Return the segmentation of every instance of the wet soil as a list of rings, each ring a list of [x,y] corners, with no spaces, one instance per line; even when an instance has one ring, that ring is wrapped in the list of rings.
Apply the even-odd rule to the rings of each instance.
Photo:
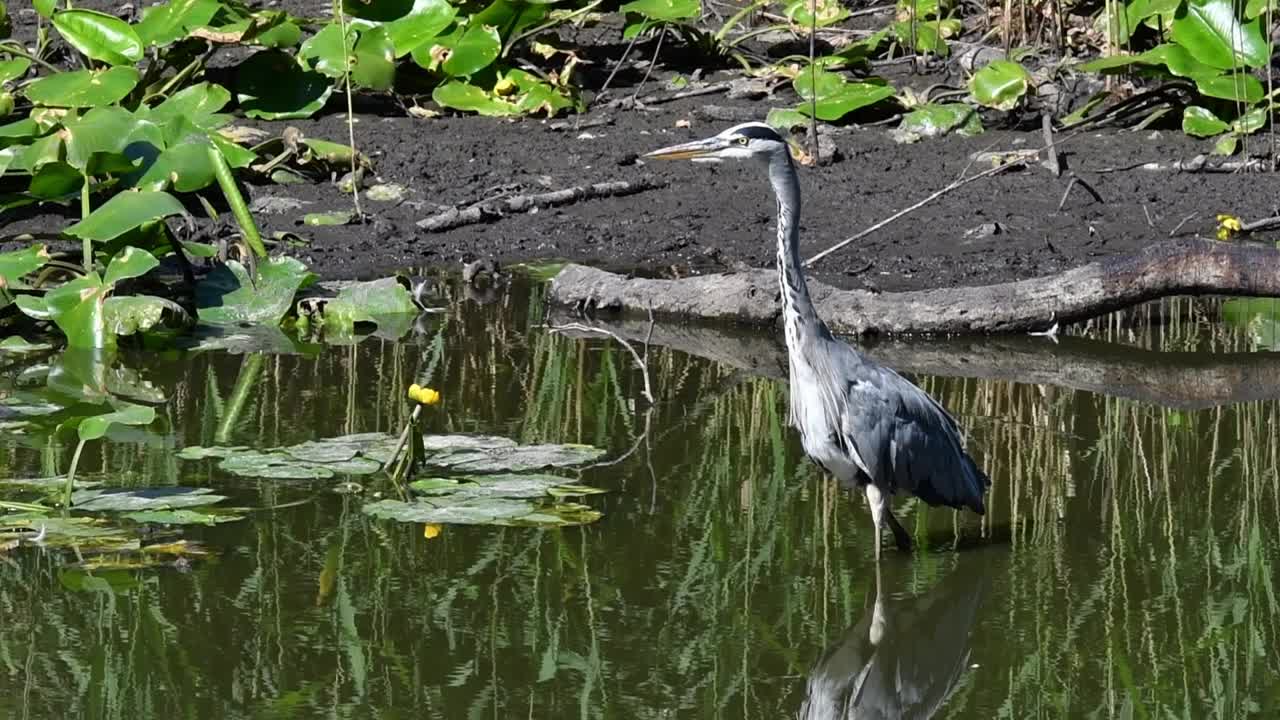
[[[788,88],[765,99],[729,101],[722,95],[695,97],[637,109],[597,109],[565,119],[413,118],[392,102],[361,106],[354,124],[357,146],[373,160],[372,183],[396,183],[408,189],[404,200],[392,203],[363,200],[370,219],[360,226],[304,227],[303,214],[351,207],[351,198],[332,184],[248,187],[251,202],[285,197],[289,210],[258,213],[265,232],[295,231],[311,242],[296,253],[327,278],[362,278],[408,267],[457,266],[464,260],[492,258],[500,262],[563,260],[681,275],[773,263],[773,197],[758,168],[747,165],[646,164],[636,156],[657,147],[718,132],[735,121],[706,119],[708,104],[720,108],[719,117],[763,119],[770,108],[795,104]],[[1136,165],[1191,159],[1210,147],[1172,128],[1134,132],[1111,130],[1060,138],[1067,166],[1099,192],[1102,203],[1077,186],[1058,210],[1069,180],[1038,166],[981,180],[954,191],[821,262],[813,272],[836,286],[897,290],[993,283],[1047,274],[1142,247],[1171,235],[1213,234],[1216,213],[1229,212],[1251,219],[1273,214],[1276,202],[1269,175],[1145,171]],[[802,226],[803,253],[809,256],[921,199],[963,174],[984,169],[970,160],[972,152],[1040,147],[1041,132],[1000,130],[1001,117],[987,117],[989,131],[974,138],[950,137],[903,145],[889,138],[888,125],[836,128],[833,138],[841,159],[826,166],[800,169],[805,205]],[[438,212],[494,198],[657,176],[670,184],[635,195],[591,200],[435,233],[420,231],[414,223]],[[338,98],[316,119],[256,124],[277,134],[290,124],[309,136],[342,141],[347,137],[345,102]],[[580,37],[597,57],[586,83],[598,88],[610,60],[622,51],[602,28],[600,42]],[[934,76],[903,76],[901,66],[886,67],[896,84],[922,87],[938,80],[963,82],[958,69]],[[690,69],[663,55],[643,92],[663,91],[665,79]],[[63,221],[38,213],[14,221],[10,230],[50,228]],[[613,83],[612,98],[629,95],[642,72],[623,72]],[[734,76],[727,69],[704,73],[709,82]]]

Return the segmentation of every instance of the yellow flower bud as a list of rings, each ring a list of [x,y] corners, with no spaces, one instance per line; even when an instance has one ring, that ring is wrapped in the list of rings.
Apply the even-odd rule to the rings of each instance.
[[[512,94],[517,90],[517,86],[515,82],[509,78],[504,77],[496,83],[494,90],[494,94],[500,97],[504,97]]]
[[[441,526],[437,524],[428,524],[424,526],[423,537],[429,540],[433,539],[441,534],[442,530]]]
[[[417,401],[417,398],[420,393],[422,389],[418,384],[414,383],[409,387],[408,392],[408,397],[412,400]]]

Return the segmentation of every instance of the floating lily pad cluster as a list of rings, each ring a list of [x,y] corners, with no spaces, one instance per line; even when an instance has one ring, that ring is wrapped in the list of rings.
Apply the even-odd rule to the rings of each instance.
[[[423,437],[426,467],[454,474],[418,480],[410,485],[415,496],[411,501],[379,500],[365,505],[365,511],[374,516],[408,522],[468,524],[558,526],[585,524],[601,517],[597,510],[563,499],[604,492],[556,475],[532,473],[547,468],[569,468],[592,462],[605,454],[603,449],[577,444],[521,445],[508,438],[480,435],[427,435]],[[374,473],[391,460],[399,438],[387,433],[362,433],[300,443],[286,447],[260,450],[244,447],[186,447],[177,456],[185,460],[219,459],[218,468],[239,476],[272,479],[328,479],[337,476],[359,476]]]

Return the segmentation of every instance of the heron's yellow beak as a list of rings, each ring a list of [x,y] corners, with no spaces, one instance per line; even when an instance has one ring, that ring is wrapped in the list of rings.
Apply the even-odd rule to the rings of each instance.
[[[647,153],[644,158],[671,160],[707,158],[727,146],[723,140],[714,137],[706,139],[684,143],[663,148]]]

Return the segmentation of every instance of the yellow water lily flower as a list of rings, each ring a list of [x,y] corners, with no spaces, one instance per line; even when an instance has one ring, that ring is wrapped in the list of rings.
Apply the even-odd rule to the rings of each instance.
[[[1216,234],[1218,240],[1223,241],[1229,240],[1237,233],[1242,232],[1242,224],[1238,217],[1228,214],[1217,214],[1218,227]]]
[[[408,397],[412,400],[423,405],[433,405],[438,403],[440,399],[440,393],[432,388],[422,387],[415,383],[411,385],[408,391]]]
[[[442,531],[442,527],[438,524],[428,524],[424,526],[423,537],[429,540],[433,539],[440,535]]]

